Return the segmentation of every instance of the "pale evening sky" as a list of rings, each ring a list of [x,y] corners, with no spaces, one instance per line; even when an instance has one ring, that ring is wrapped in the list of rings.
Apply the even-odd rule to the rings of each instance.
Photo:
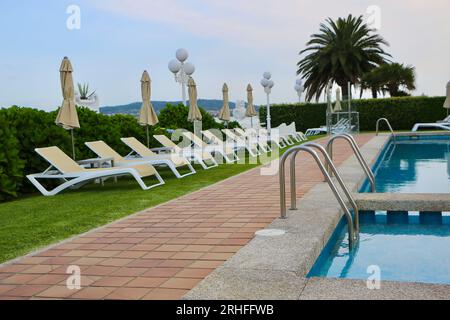
[[[26,1],[2,0],[0,4],[0,107],[6,107],[15,104],[53,110],[61,103],[61,96],[58,70],[62,58],[67,55],[73,63],[75,82],[87,82],[99,95],[103,106],[129,103],[140,100],[140,77],[144,69],[148,70],[152,79],[152,100],[180,100],[180,91],[166,65],[178,47],[185,47],[190,53],[189,60],[197,66],[194,76],[198,85],[199,98],[220,98],[223,81],[228,83],[231,100],[245,99],[247,82],[255,88],[255,103],[264,103],[264,94],[259,82],[264,71],[271,70],[275,84],[272,95],[273,102],[292,102],[297,100],[293,87],[296,77],[296,63],[299,59],[298,52],[303,49],[311,34],[318,31],[320,23],[328,17],[337,18],[350,14],[367,16],[366,11],[369,6],[376,5],[381,9],[381,35],[391,44],[386,50],[393,55],[393,61],[415,65],[417,74],[417,89],[413,94],[444,95],[446,83],[450,80],[450,25],[448,18],[450,7],[450,0],[340,0],[245,0],[77,0],[30,0]],[[81,10],[81,29],[69,30],[66,26],[67,15],[66,10],[69,5],[77,5]]]

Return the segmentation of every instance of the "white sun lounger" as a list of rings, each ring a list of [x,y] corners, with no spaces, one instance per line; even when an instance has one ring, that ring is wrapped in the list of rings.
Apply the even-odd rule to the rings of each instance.
[[[413,132],[415,132],[422,128],[431,128],[445,130],[450,131],[450,123],[446,124],[447,123],[416,123],[412,129]]]
[[[186,175],[182,175],[178,172],[177,167],[186,166],[189,164],[190,171],[187,175],[195,173],[195,171],[187,160],[183,159],[176,155],[172,158],[166,155],[165,158],[152,156],[153,157],[137,158],[124,158],[108,145],[103,141],[99,141],[89,142],[85,142],[86,146],[101,158],[113,158],[115,166],[129,166],[139,164],[163,165],[168,166],[177,178],[181,178],[186,176]],[[145,152],[141,150],[143,153]]]
[[[435,123],[440,123],[449,124],[450,126],[450,115],[448,116],[442,120],[435,121],[437,122]]]
[[[68,188],[78,188],[88,183],[97,179],[130,175],[136,180],[143,190],[147,190],[164,184],[164,180],[160,176],[153,166],[149,164],[135,165],[127,167],[97,168],[84,168],[78,164],[57,147],[38,148],[34,150],[50,164],[50,167],[41,173],[27,175],[28,180],[45,196],[52,196]],[[38,181],[42,179],[62,180],[64,182],[52,190],[48,190]],[[155,184],[148,186],[144,183],[143,178],[155,176],[159,182]]]
[[[244,130],[240,128],[235,128],[234,131],[240,136],[248,141],[251,141],[259,146],[259,150],[261,150],[266,153],[271,151],[272,150],[265,139],[259,139],[258,134],[257,136],[256,131],[252,131]]]
[[[287,127],[287,133],[292,137],[298,142],[305,141],[308,139],[304,133],[299,131],[296,131],[296,126],[295,122],[293,122],[288,126]]]
[[[340,119],[336,124],[332,126],[332,133],[335,134],[344,132],[348,130],[349,128],[349,120],[347,119]],[[319,128],[312,128],[308,129],[305,133],[306,136],[318,135],[319,134],[325,134],[329,131],[328,130],[326,126],[323,126]],[[352,128],[354,127],[353,125]]]
[[[419,130],[421,128],[432,128],[446,130],[450,130],[450,116],[447,116],[445,119],[437,121],[436,123],[417,123],[413,126],[412,131],[415,132]]]
[[[168,136],[162,135],[154,135],[153,137],[165,147],[170,149],[177,154],[200,164],[204,170],[213,168],[218,166],[218,164],[214,158],[211,154],[203,150],[199,150],[198,148],[181,148],[167,137]],[[207,166],[206,162],[211,163],[211,165]]]
[[[294,143],[295,142],[291,140],[293,139],[297,140],[296,134],[294,128],[294,132],[291,131],[291,128],[286,125],[286,123],[283,123],[278,127],[273,130],[278,130],[279,132],[280,137],[289,145],[293,145]]]
[[[195,169],[192,166],[189,161],[182,157],[174,153],[162,154],[157,154],[148,148],[138,140],[132,136],[127,138],[121,138],[121,141],[125,143],[132,151],[125,158],[125,160],[137,160],[135,161],[144,160],[156,166],[161,165],[168,166],[177,178],[183,178],[190,175],[196,173]],[[183,175],[179,173],[178,169],[185,166],[189,167],[189,172]]]
[[[260,149],[264,151],[265,152],[271,152],[272,150],[271,146],[268,143],[267,137],[259,134],[257,130],[252,128],[248,128],[250,129],[245,129],[245,134],[247,137],[251,137],[253,139],[257,139]]]
[[[187,131],[183,131],[183,135],[190,141],[195,144],[195,146],[209,153],[214,153],[214,154],[218,153],[224,158],[227,163],[231,163],[235,162],[239,159],[236,155],[234,151],[231,147],[224,145],[221,146],[212,144],[213,145],[209,145],[200,138],[191,132]]]
[[[245,145],[239,146],[237,146],[234,142],[228,143],[225,141],[223,141],[224,136],[222,132],[218,129],[215,129],[211,130],[206,130],[202,131],[203,136],[205,137],[210,145],[214,145],[218,146],[222,148],[229,148],[233,150],[235,155],[236,161],[239,161],[240,159],[237,153],[240,150],[245,149]],[[214,134],[213,131],[217,131]]]
[[[248,141],[238,136],[230,129],[223,129],[222,131],[230,141],[234,143],[236,146],[236,148],[245,148],[252,157],[256,157],[260,155],[261,155],[257,145],[254,141]]]
[[[271,141],[276,144],[279,148],[283,148],[287,147],[287,144],[284,139],[281,138],[279,134],[278,130],[271,130],[271,134],[269,138],[267,129],[261,128],[259,131],[259,137],[264,140],[269,141]]]

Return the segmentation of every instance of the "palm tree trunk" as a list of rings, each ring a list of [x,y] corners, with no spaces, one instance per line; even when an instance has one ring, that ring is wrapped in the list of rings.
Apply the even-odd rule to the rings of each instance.
[[[399,92],[398,85],[397,87],[394,83],[393,85],[388,85],[388,87],[389,93],[391,97],[396,97],[400,94],[397,93]]]
[[[336,83],[340,86],[342,94],[342,100],[345,101],[349,99],[348,82],[350,80],[346,79],[339,79],[341,80],[335,79]]]
[[[342,92],[342,97],[343,95],[342,99],[345,101],[346,99],[347,101],[349,97],[348,86],[346,81],[344,84],[339,84],[341,88]]]
[[[377,99],[378,95],[378,90],[375,88],[370,89],[372,90],[372,97],[375,99]]]

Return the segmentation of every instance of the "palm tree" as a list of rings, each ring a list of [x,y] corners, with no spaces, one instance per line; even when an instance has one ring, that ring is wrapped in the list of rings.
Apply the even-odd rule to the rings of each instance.
[[[380,66],[377,70],[379,77],[383,82],[384,90],[388,91],[391,97],[410,95],[403,90],[405,89],[410,91],[415,90],[415,69],[413,66],[396,63],[387,64]]]
[[[396,63],[389,64],[384,64],[374,69],[362,77],[361,84],[361,96],[364,89],[371,89],[373,98],[377,98],[378,91],[383,93],[389,92],[391,97],[395,97],[408,95],[409,94],[403,90],[405,89],[410,91],[415,89],[415,69],[413,66]]]
[[[350,15],[346,18],[339,18],[336,22],[330,18],[320,25],[320,33],[311,35],[311,39],[307,44],[307,48],[301,51],[300,56],[304,53],[309,53],[297,64],[298,68],[297,74],[305,78],[306,99],[310,100],[315,96],[317,100],[328,83],[334,80],[342,89],[344,98],[348,96],[347,82],[354,84],[358,83],[363,75],[381,64],[386,63],[386,57],[391,56],[381,48],[381,45],[389,45],[381,36],[372,33],[373,30],[364,22],[362,16],[356,17]]]
[[[372,97],[375,99],[378,98],[378,92],[382,92],[384,95],[386,91],[384,85],[384,80],[381,76],[379,70],[381,69],[378,67],[367,73],[361,78],[361,83],[360,98],[362,97],[364,89],[365,90],[370,89],[372,93]]]

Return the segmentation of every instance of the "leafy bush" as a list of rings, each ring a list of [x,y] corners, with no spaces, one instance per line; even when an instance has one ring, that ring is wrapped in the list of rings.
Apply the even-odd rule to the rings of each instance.
[[[20,108],[15,106],[10,108],[0,110],[0,112],[7,120],[8,125],[10,129],[15,131],[15,135],[18,142],[18,150],[20,158],[24,161],[24,166],[21,175],[23,179],[20,188],[20,192],[28,192],[34,190],[30,184],[25,179],[26,174],[42,171],[48,164],[34,152],[35,148],[57,145],[64,151],[71,155],[71,145],[70,134],[65,130],[55,125],[56,112],[49,113],[29,108]]]
[[[192,132],[194,130],[193,126],[193,122],[187,121],[189,110],[190,109],[182,104],[175,105],[167,104],[165,108],[161,110],[158,117],[160,122],[159,125],[162,127],[172,129],[184,129],[188,130]],[[202,126],[203,130],[214,128],[220,129],[224,128],[222,124],[218,123],[214,120],[213,116],[203,109],[204,108],[199,107],[200,111],[202,115]]]
[[[241,128],[241,127],[238,121],[229,121],[226,127],[229,129],[240,128]],[[222,123],[222,124],[224,127],[226,126]]]
[[[36,192],[35,188],[28,181],[25,176],[29,174],[43,171],[49,164],[34,152],[34,148],[57,146],[67,154],[72,155],[71,133],[55,124],[57,111],[49,112],[14,106],[6,109],[0,109],[0,143],[1,147],[0,154],[0,201],[24,193]],[[83,144],[88,141],[103,140],[123,156],[131,151],[119,138],[123,137],[135,137],[146,145],[146,127],[138,124],[137,119],[130,115],[119,115],[109,116],[97,113],[87,108],[77,107],[81,128],[74,130],[76,159],[90,158],[96,156]],[[161,111],[159,124],[155,126],[149,126],[150,147],[160,146],[153,137],[154,134],[168,134],[164,128],[184,128],[193,131],[193,124],[187,121],[188,109],[182,105],[174,106],[169,105]],[[216,122],[212,116],[200,107],[203,118],[203,129],[216,128],[223,128],[222,124]],[[233,122],[230,127],[237,126]]]
[[[411,130],[414,124],[420,122],[433,122],[443,119],[446,115],[446,111],[443,107],[445,97],[399,97],[397,98],[375,99],[365,99],[352,101],[352,109],[359,112],[360,122],[360,130],[365,131],[374,131],[376,120],[382,117],[387,117],[395,130]],[[308,103],[300,104],[284,104],[271,106],[272,127],[276,127],[283,123],[290,123],[295,121],[298,130],[304,131],[309,128],[318,127],[326,124],[326,103],[320,103],[316,104]],[[261,122],[265,122],[266,116],[266,111],[265,107],[260,107],[260,118]]]
[[[0,153],[0,202],[11,198],[17,196],[17,191],[20,187],[23,179],[22,173],[23,167],[23,161],[20,159],[19,154],[18,141],[15,135],[14,129],[9,126],[5,115],[0,113],[0,146],[1,144]]]

